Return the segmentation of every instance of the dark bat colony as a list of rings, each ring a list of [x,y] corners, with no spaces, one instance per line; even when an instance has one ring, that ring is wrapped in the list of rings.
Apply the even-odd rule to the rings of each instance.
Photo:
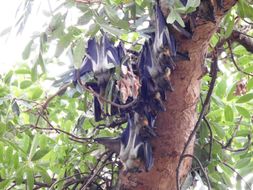
[[[117,153],[125,171],[148,171],[152,168],[153,162],[152,149],[150,140],[156,136],[154,124],[158,113],[165,110],[164,101],[166,101],[166,91],[172,92],[173,88],[170,81],[170,74],[175,70],[177,62],[183,60],[189,60],[187,53],[178,52],[177,45],[174,35],[175,31],[186,38],[191,38],[192,34],[191,29],[183,28],[176,22],[168,26],[158,3],[154,6],[155,22],[155,33],[148,33],[149,39],[144,42],[141,52],[135,52],[126,50],[121,42],[117,47],[110,41],[104,32],[99,42],[95,38],[89,39],[82,67],[78,70],[74,70],[73,79],[74,84],[80,83],[83,76],[92,73],[94,76],[93,80],[88,81],[84,84],[87,89],[90,89],[100,95],[100,97],[105,97],[106,92],[113,79],[114,72],[116,67],[121,68],[121,79],[114,80],[112,91],[112,101],[118,105],[123,105],[134,102],[134,104],[126,108],[122,108],[111,105],[110,113],[103,100],[94,96],[94,113],[95,121],[99,121],[107,116],[116,115],[122,118],[126,118],[127,126],[119,137],[112,138],[110,137],[101,137],[94,140],[103,145],[113,152]],[[207,3],[207,0],[203,0],[200,7],[196,12],[191,14],[191,20],[197,19],[205,11],[205,4],[211,5]],[[209,10],[207,19],[214,19],[212,6]],[[187,1],[181,0],[182,4],[186,5]],[[124,82],[122,79],[129,82]]]

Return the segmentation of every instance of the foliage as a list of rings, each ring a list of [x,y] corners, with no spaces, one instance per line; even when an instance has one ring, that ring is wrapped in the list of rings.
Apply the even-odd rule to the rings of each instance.
[[[64,73],[61,78],[52,75],[51,66],[66,67],[67,61],[71,63],[70,69],[79,68],[83,58],[87,40],[94,36],[101,36],[101,29],[109,34],[115,42],[122,40],[129,49],[138,50],[147,37],[146,33],[152,31],[151,23],[153,12],[151,0],[126,1],[116,0],[99,1],[91,4],[87,1],[78,3],[69,1],[60,1],[49,11],[43,11],[47,19],[45,30],[34,35],[24,49],[22,63],[6,73],[0,75],[0,189],[7,189],[12,187],[16,189],[32,189],[39,186],[44,188],[59,189],[66,187],[79,188],[84,185],[98,190],[100,186],[106,189],[115,185],[117,179],[119,163],[115,155],[108,155],[104,147],[93,142],[94,138],[104,136],[114,136],[122,131],[125,126],[110,126],[111,121],[120,122],[117,118],[110,118],[96,123],[93,117],[92,95],[71,84],[58,91],[58,89],[71,80],[70,72]],[[251,185],[252,179],[253,162],[252,157],[253,152],[251,138],[252,134],[253,90],[253,78],[252,53],[241,44],[231,38],[234,31],[240,31],[245,37],[252,35],[253,8],[247,1],[241,0],[226,15],[220,26],[219,32],[214,35],[210,42],[210,48],[206,60],[207,68],[210,64],[210,55],[217,45],[219,49],[219,74],[208,111],[197,134],[195,154],[207,170],[213,189],[223,189],[227,188],[242,189]],[[172,11],[167,18],[167,23],[177,21],[183,25],[180,14],[192,12],[198,7],[200,1],[190,0],[185,7],[178,1],[170,5]],[[14,30],[21,34],[33,5],[30,0],[25,0],[21,6],[23,13],[17,20]],[[203,77],[201,95],[204,100],[209,86],[210,77],[207,75]],[[210,143],[212,146],[211,159],[208,158]],[[50,90],[45,90],[45,85],[52,85]],[[192,169],[197,171],[198,165],[194,163]],[[210,139],[210,129],[213,137],[212,143]],[[200,112],[202,106],[200,102],[198,107]],[[69,22],[71,16],[75,22]],[[74,179],[78,182],[71,183]]]

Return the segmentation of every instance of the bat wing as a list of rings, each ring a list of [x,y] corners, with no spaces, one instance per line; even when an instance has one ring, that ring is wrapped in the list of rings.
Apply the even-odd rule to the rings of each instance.
[[[144,157],[145,167],[146,171],[150,171],[150,170],[152,167],[154,162],[153,159],[152,148],[149,142],[145,142],[144,145]]]
[[[120,150],[120,137],[114,138],[106,137],[103,137],[99,138],[93,139],[96,140],[94,141],[100,144],[102,144],[107,148],[112,151],[118,154],[119,154]]]
[[[168,48],[170,57],[171,56],[175,56],[176,54],[176,46],[175,41],[173,38],[172,34],[170,34],[168,29],[166,21],[160,8],[158,4],[158,2],[155,7],[156,18],[155,23],[156,21],[156,29],[154,45],[154,49],[155,51],[159,51],[166,47]]]

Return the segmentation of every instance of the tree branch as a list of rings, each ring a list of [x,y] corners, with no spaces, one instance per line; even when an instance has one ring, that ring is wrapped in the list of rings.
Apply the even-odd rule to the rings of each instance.
[[[231,59],[237,70],[241,72],[246,75],[253,76],[253,74],[243,71],[237,64],[235,59],[234,56],[232,49],[230,40],[227,41],[230,53]]]
[[[238,130],[241,123],[243,117],[241,116],[239,119],[239,120],[236,126],[235,125],[235,130],[234,128],[233,133],[231,137],[228,141],[226,145],[225,144],[223,148],[226,149],[231,146],[233,140]]]
[[[103,169],[106,164],[106,163],[110,157],[111,157],[113,153],[110,153],[105,159],[102,163],[100,167],[95,171],[95,167],[94,170],[92,172],[93,174],[91,176],[80,189],[81,190],[86,190],[87,186],[91,183],[95,176]]]
[[[247,150],[250,146],[251,144],[251,136],[249,133],[247,136],[248,140],[247,145],[242,148],[237,149],[233,149],[228,147],[224,147],[226,146],[224,145],[219,141],[216,139],[214,139],[214,141],[221,145],[222,149],[232,152],[239,152]]]
[[[238,31],[234,30],[233,31],[231,37],[232,40],[237,42],[246,48],[247,50],[248,51],[252,53],[253,53],[253,40],[251,39],[252,37],[248,35]]]
[[[59,89],[56,93],[52,95],[48,98],[46,100],[43,104],[42,107],[44,109],[46,109],[48,105],[54,98],[55,97],[61,94],[65,91],[66,91],[66,89],[73,83],[68,83],[66,84]]]

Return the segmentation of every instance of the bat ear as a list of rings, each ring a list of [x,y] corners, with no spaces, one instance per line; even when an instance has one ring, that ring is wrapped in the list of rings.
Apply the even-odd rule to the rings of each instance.
[[[113,152],[117,153],[118,155],[120,151],[120,139],[119,137],[115,138],[105,137],[100,137],[102,138],[98,138],[94,139],[94,141],[100,144],[102,144],[107,148]]]
[[[152,168],[154,161],[153,159],[152,148],[149,142],[144,142],[144,155],[145,169],[147,172],[150,171],[151,167]]]

